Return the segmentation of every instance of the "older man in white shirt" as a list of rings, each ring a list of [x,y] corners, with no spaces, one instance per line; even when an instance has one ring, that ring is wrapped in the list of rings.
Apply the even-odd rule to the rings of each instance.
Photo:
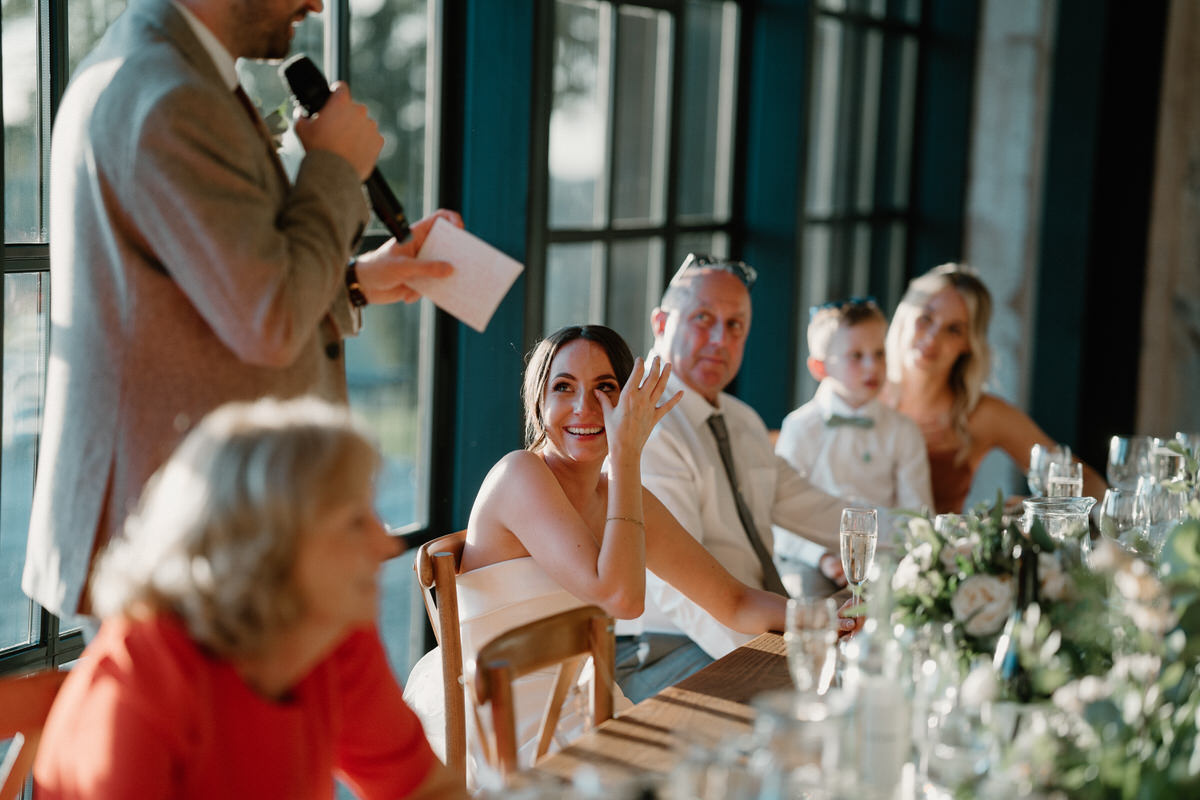
[[[678,519],[735,577],[750,585],[784,592],[771,557],[773,549],[772,522],[836,552],[842,500],[817,489],[774,452],[763,420],[750,406],[723,392],[739,370],[751,321],[750,287],[755,277],[754,269],[739,262],[688,255],[651,317],[655,353],[673,364],[668,393],[683,389],[684,399],[656,425],[642,453],[642,481]],[[637,620],[618,623],[617,682],[634,702],[656,693],[751,639],[724,626],[678,592],[648,572],[645,614]],[[842,579],[839,560],[828,552],[820,559],[821,572],[834,579]],[[732,480],[718,441],[725,437],[733,474]]]

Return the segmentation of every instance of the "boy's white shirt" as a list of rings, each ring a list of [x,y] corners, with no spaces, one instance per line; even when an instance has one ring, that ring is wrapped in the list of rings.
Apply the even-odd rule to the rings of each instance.
[[[822,382],[812,400],[791,412],[783,421],[775,451],[819,489],[866,505],[917,510],[933,506],[930,473],[923,436],[915,423],[899,412],[873,399],[857,408],[851,407],[826,382]],[[776,530],[776,554],[811,562],[813,554],[807,543]],[[875,422],[872,428],[864,428],[851,425],[829,426],[825,422],[833,414],[849,417],[867,417]]]

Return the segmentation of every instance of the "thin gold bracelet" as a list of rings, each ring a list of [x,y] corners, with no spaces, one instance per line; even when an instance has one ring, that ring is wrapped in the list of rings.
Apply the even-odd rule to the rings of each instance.
[[[644,524],[643,521],[633,518],[622,516],[608,516],[605,521],[622,521],[634,524],[644,528]]]

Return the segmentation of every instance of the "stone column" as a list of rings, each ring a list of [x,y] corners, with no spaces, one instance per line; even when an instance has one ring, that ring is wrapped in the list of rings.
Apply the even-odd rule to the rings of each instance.
[[[1022,408],[1029,408],[1033,314],[1035,306],[1049,98],[1057,7],[1057,0],[983,0],[980,25],[964,250],[966,261],[979,271],[993,295],[994,313],[988,336],[993,356],[993,372],[987,390]],[[1024,492],[1025,482],[1005,453],[990,453],[978,471],[968,505],[993,498],[997,487]]]

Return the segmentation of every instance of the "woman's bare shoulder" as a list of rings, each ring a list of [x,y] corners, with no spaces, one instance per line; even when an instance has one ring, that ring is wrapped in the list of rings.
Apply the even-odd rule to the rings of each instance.
[[[973,425],[978,423],[987,425],[1008,424],[1018,420],[1029,420],[1028,416],[1020,409],[998,396],[990,394],[983,394],[975,408],[970,414],[969,423]]]
[[[477,499],[486,500],[496,497],[504,498],[527,487],[541,487],[547,480],[554,481],[553,475],[542,459],[536,454],[526,450],[514,450],[505,455],[491,468],[481,484]]]
[[[1031,417],[1018,407],[995,395],[984,394],[969,418],[968,424],[972,436],[991,446],[1001,446],[1008,450],[1014,449],[1027,449],[1027,444],[1045,439],[1045,435]]]

